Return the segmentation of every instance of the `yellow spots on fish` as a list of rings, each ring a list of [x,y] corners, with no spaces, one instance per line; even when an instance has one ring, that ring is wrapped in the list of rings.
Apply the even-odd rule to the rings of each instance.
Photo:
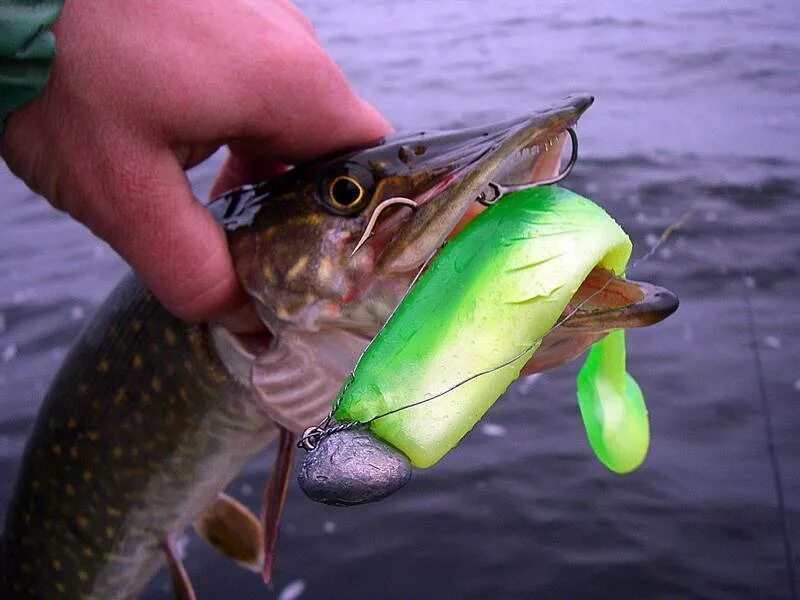
[[[122,447],[118,445],[113,448],[112,453],[115,459],[116,458],[120,458],[123,456],[124,452]]]
[[[89,390],[89,386],[86,382],[78,384],[77,390],[79,395],[81,396],[85,396],[88,394]]]
[[[73,459],[77,459],[79,456],[79,454],[77,446],[72,445],[74,446],[70,446],[69,451],[70,457]]]
[[[51,453],[55,456],[60,456],[62,451],[61,445],[55,444],[51,447]]]
[[[179,395],[182,401],[184,402],[188,402],[189,400],[189,395],[188,390],[184,387],[182,385],[179,389]]]
[[[333,271],[333,265],[332,260],[330,256],[323,256],[319,261],[317,268],[317,275],[318,279],[321,283],[326,284],[330,281]]]
[[[287,321],[291,319],[291,314],[286,308],[282,306],[278,306],[275,311],[276,315],[279,319]]]
[[[128,396],[127,391],[123,388],[119,388],[115,393],[114,397],[113,402],[115,406],[120,406],[124,404],[127,400]]]
[[[106,509],[106,514],[109,516],[116,518],[120,517],[122,515],[122,511],[119,509],[113,506],[107,506]]]
[[[89,482],[93,479],[93,475],[91,471],[88,470],[84,470],[82,474],[82,478],[85,482]]]
[[[173,347],[175,346],[177,341],[177,337],[175,332],[172,328],[168,327],[164,331],[164,340],[168,346]]]
[[[138,448],[134,447],[130,450],[130,455],[135,458],[139,456],[139,452]]]
[[[87,558],[91,558],[95,556],[94,550],[89,546],[83,546],[81,550],[81,554]]]
[[[87,572],[83,570],[79,570],[78,573],[78,578],[83,582],[88,582],[90,577],[88,573],[89,572]]]
[[[262,241],[267,242],[271,240],[278,232],[278,226],[273,226],[264,230],[261,235]]]
[[[151,388],[156,392],[160,392],[162,388],[162,383],[161,379],[157,376],[154,376],[151,380]]]
[[[57,584],[56,582],[56,588],[59,593],[62,594],[66,593],[66,586],[62,583],[58,582]]]
[[[76,518],[76,522],[79,527],[84,529],[88,527],[88,519],[86,519],[86,517],[82,515],[78,515]]]
[[[108,360],[104,358],[98,362],[97,367],[97,371],[102,374],[104,374],[108,372],[110,368],[110,364]]]
[[[309,255],[305,255],[300,257],[288,271],[285,277],[286,281],[291,281],[297,278],[303,271],[306,267],[309,261]]]
[[[149,404],[150,403],[152,399],[151,395],[147,392],[142,392],[140,395],[140,402],[145,405]]]
[[[69,418],[67,422],[67,428],[70,429],[75,429],[78,425],[78,421],[74,418]]]
[[[74,485],[68,483],[68,484],[65,485],[64,490],[66,494],[72,496],[76,495],[76,489]]]
[[[24,573],[29,573],[33,571],[32,566],[28,563],[21,563],[20,566],[20,570]]]
[[[232,417],[237,417],[241,415],[241,406],[237,403],[230,402],[225,405],[224,410],[226,414]]]
[[[131,327],[134,332],[139,332],[142,328],[143,324],[141,320],[135,319],[131,321]]]
[[[62,567],[62,563],[57,559],[53,559],[51,563],[54,570],[59,571],[61,571]]]
[[[100,433],[95,430],[91,430],[86,432],[86,435],[88,439],[92,441],[96,441],[100,439]]]
[[[276,279],[274,271],[269,263],[264,263],[262,266],[262,275],[264,280],[268,283],[274,283]]]
[[[138,353],[133,357],[132,362],[132,368],[137,371],[141,369],[144,363],[143,357],[139,354]]]
[[[104,529],[105,534],[107,538],[112,539],[114,538],[115,534],[115,528],[111,526],[106,526]]]

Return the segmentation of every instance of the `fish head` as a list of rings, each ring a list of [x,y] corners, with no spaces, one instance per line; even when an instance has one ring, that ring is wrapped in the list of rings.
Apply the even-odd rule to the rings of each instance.
[[[275,333],[289,329],[311,331],[329,327],[345,328],[373,336],[396,307],[418,273],[440,246],[482,208],[478,201],[492,194],[491,183],[506,185],[529,183],[550,178],[558,170],[567,132],[594,100],[589,96],[574,96],[551,108],[523,117],[488,126],[451,131],[426,131],[393,135],[362,148],[294,168],[268,182],[230,192],[213,203],[212,208],[228,232],[231,252],[241,281],[268,327]]]

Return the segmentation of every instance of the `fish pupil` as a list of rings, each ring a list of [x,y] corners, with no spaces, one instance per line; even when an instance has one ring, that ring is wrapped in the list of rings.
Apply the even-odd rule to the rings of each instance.
[[[352,205],[360,199],[363,193],[362,188],[356,182],[349,178],[341,177],[334,182],[332,189],[333,199],[340,204],[346,206]]]

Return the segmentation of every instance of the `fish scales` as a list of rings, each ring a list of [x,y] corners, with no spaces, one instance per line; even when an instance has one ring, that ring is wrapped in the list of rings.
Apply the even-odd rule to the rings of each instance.
[[[41,409],[24,461],[14,500],[8,512],[4,543],[5,575],[13,584],[12,594],[27,597],[123,598],[132,596],[163,562],[159,548],[169,533],[182,530],[208,502],[276,432],[276,426],[246,389],[232,378],[214,353],[204,326],[187,325],[169,315],[132,275],[118,286],[73,350],[53,383]],[[55,537],[60,544],[48,543]]]

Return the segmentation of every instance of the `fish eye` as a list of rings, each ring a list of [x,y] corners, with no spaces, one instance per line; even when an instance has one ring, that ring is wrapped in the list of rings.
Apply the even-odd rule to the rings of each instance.
[[[372,198],[375,185],[375,178],[370,168],[353,161],[347,161],[325,169],[323,164],[323,172],[318,180],[318,186],[315,196],[318,205],[326,211],[335,215],[350,217],[355,217],[368,205]]]
[[[328,196],[333,207],[338,210],[344,211],[348,211],[359,205],[365,194],[364,187],[355,179],[346,175],[340,175],[331,181],[328,186]]]

